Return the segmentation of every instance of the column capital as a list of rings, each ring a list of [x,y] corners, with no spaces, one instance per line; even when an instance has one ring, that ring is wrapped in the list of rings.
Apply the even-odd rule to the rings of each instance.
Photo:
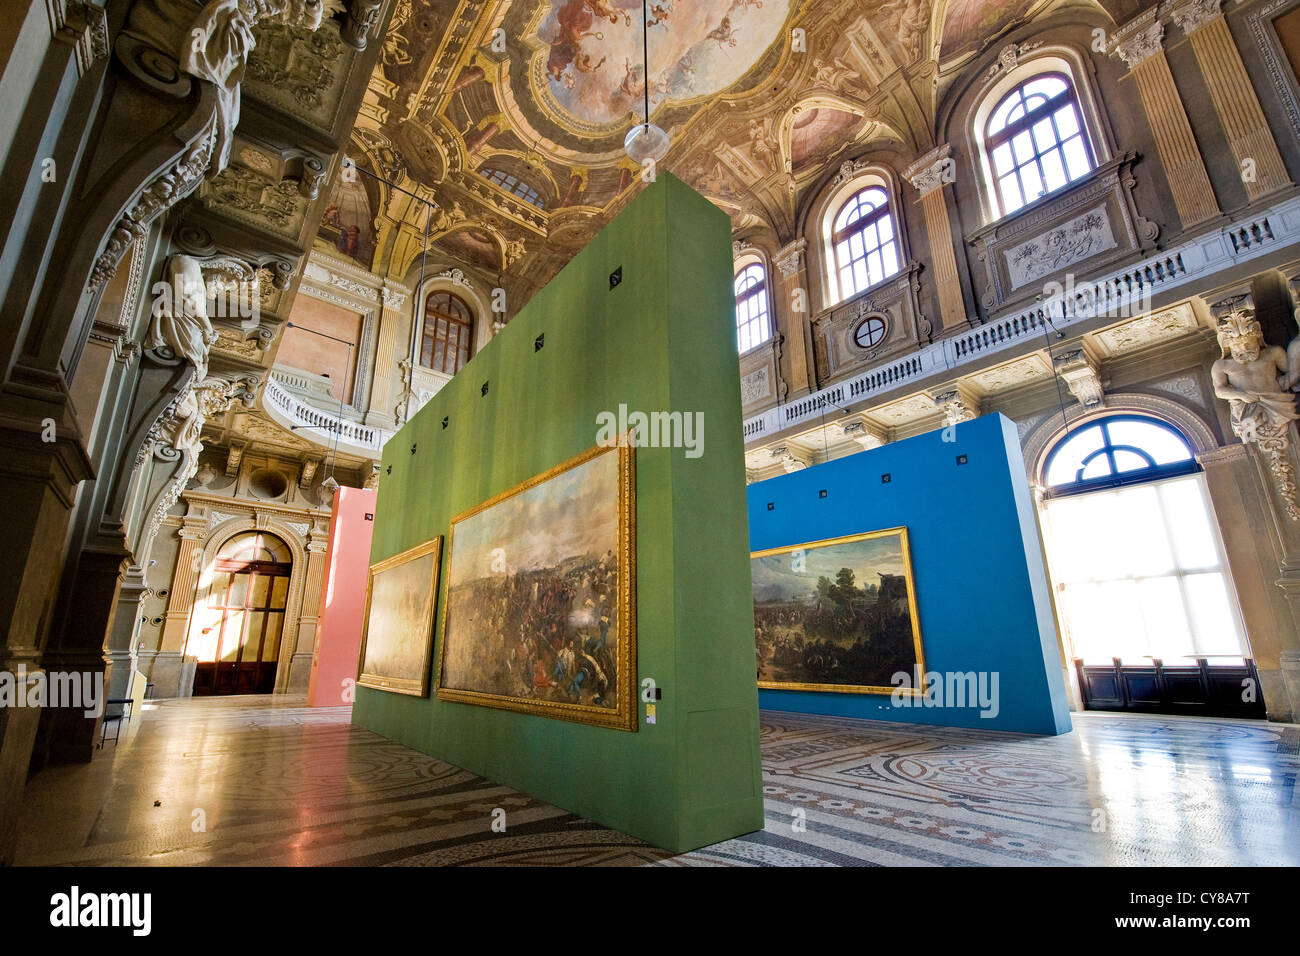
[[[1170,18],[1188,35],[1206,25],[1216,18],[1222,15],[1221,6],[1222,0],[1187,0],[1172,9]]]
[[[942,144],[919,158],[905,170],[904,177],[924,196],[946,184],[954,181],[955,165],[951,155],[951,144]]]
[[[803,258],[807,245],[806,238],[800,238],[781,249],[777,254],[774,261],[783,276],[789,278],[797,273],[803,265]]]
[[[1164,25],[1157,19],[1158,7],[1154,6],[1148,10],[1119,28],[1111,37],[1111,49],[1132,69],[1155,54],[1163,52]]]

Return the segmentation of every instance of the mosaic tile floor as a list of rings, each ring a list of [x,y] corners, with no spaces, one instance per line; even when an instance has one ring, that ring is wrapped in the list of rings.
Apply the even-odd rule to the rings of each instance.
[[[307,709],[299,697],[245,697],[153,701],[116,748],[111,740],[89,765],[53,768],[33,777],[27,787],[17,863],[31,865],[832,865],[1052,865],[1073,864],[1300,865],[1300,726],[1245,721],[1076,714],[1073,734],[1044,738],[765,712],[761,714],[766,830],[677,857],[350,725],[347,708]],[[507,810],[507,833],[490,832],[491,814],[497,806]]]

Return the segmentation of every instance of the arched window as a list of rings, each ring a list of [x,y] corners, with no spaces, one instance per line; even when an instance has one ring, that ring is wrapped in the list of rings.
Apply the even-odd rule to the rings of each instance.
[[[760,263],[753,263],[742,269],[735,277],[736,324],[739,352],[744,353],[770,338],[771,334],[765,269]]]
[[[1072,428],[1049,453],[1042,465],[1044,536],[1052,577],[1058,591],[1058,610],[1072,655],[1089,663],[1109,663],[1117,657],[1130,664],[1149,664],[1151,657],[1182,664],[1196,657],[1214,658],[1211,663],[1241,658],[1248,650],[1223,557],[1223,548],[1204,483],[1188,440],[1173,426],[1146,415],[1116,414]]]
[[[431,293],[426,301],[420,361],[423,366],[432,370],[453,375],[468,361],[473,327],[472,313],[468,305],[456,295],[444,290],[438,290]]]
[[[1044,464],[1044,483],[1050,495],[1072,494],[1125,484],[1149,481],[1195,472],[1197,467],[1192,451],[1185,438],[1171,426],[1144,416],[1114,415],[1074,430],[1051,451]]]
[[[836,211],[829,236],[830,248],[840,300],[846,299],[897,273],[900,269],[899,246],[887,191],[879,185],[869,185],[852,194]]]
[[[481,167],[478,172],[488,180],[508,192],[542,209],[546,208],[536,189],[513,175],[498,169],[487,167]]]
[[[991,174],[1001,215],[1007,215],[1085,175],[1095,166],[1095,160],[1074,86],[1064,72],[1046,72],[1030,77],[1006,93],[993,108],[983,131],[983,146]]]

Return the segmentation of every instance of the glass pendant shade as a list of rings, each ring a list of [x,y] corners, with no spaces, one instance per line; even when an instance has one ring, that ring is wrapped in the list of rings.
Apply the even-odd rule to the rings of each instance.
[[[628,156],[639,165],[647,159],[659,162],[667,155],[670,143],[667,133],[655,124],[643,123],[633,127],[626,136],[624,145]]]

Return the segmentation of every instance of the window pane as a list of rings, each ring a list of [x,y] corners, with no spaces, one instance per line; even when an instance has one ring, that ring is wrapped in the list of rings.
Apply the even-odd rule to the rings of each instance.
[[[1159,465],[1191,460],[1190,450],[1181,437],[1167,427],[1151,422],[1134,419],[1108,421],[1106,427],[1112,443],[1140,447],[1150,455]]]
[[[284,615],[280,613],[268,614],[266,625],[266,631],[261,654],[261,660],[265,662],[272,662],[278,660],[278,652],[283,624]]]
[[[1157,486],[1176,562],[1181,569],[1191,570],[1218,567],[1220,559],[1201,482],[1196,476],[1190,476],[1161,483]]]
[[[993,161],[996,174],[1000,176],[1007,173],[1012,169],[1013,165],[1011,149],[1009,143],[1003,143],[996,147],[993,153]]]
[[[1080,136],[1076,136],[1063,143],[1062,147],[1065,157],[1066,164],[1071,180],[1076,179],[1088,172],[1091,167],[1083,141]]]
[[[881,217],[876,224],[880,241],[884,242],[893,238],[892,216],[887,214]]]
[[[1032,202],[1044,193],[1045,189],[1036,164],[1030,164],[1021,168],[1020,173],[1022,180],[1023,194],[1026,202]]]
[[[1150,463],[1140,455],[1125,449],[1116,449],[1114,452],[1115,468],[1118,472],[1122,472],[1145,469],[1150,467]]]
[[[1064,140],[1078,132],[1079,128],[1076,110],[1073,103],[1059,109],[1053,114],[1060,139]]]
[[[1046,74],[1027,81],[1023,87],[1026,97],[1050,98],[1066,91],[1069,87],[1067,83],[1060,75]]]
[[[1188,575],[1184,580],[1184,590],[1191,616],[1197,654],[1236,655],[1244,650],[1239,634],[1236,616],[1233,612],[1224,575],[1218,571],[1210,573]]]
[[[1020,133],[1013,137],[1011,141],[1017,164],[1022,165],[1028,163],[1033,160],[1035,153],[1030,135],[1027,131]]]
[[[870,284],[875,284],[883,279],[883,272],[880,254],[878,251],[874,251],[867,256],[867,266]]]
[[[226,612],[224,627],[221,634],[220,660],[228,663],[236,660],[240,645],[244,620],[245,610],[232,610]]]
[[[1112,472],[1109,458],[1104,454],[1097,454],[1083,462],[1082,471],[1078,473],[1078,480],[1093,480],[1109,476]]]
[[[1050,118],[1035,123],[1032,128],[1033,140],[1039,154],[1046,152],[1054,147],[1057,141],[1055,131]]]
[[[1019,181],[1014,172],[1000,179],[999,184],[1004,212],[1009,213],[1018,209],[1025,203],[1019,185]]]
[[[1054,149],[1042,156],[1043,178],[1049,192],[1060,188],[1066,184],[1068,180],[1059,150]]]
[[[253,575],[250,598],[247,606],[254,607],[265,607],[269,595],[271,578],[263,574]]]
[[[897,248],[895,243],[892,241],[882,247],[882,257],[884,265],[884,273],[885,277],[891,276],[899,271]]]
[[[1138,596],[1144,632],[1140,647],[1122,648],[1122,655],[1126,662],[1135,657],[1146,663],[1151,658],[1179,657],[1193,651],[1192,635],[1178,577],[1170,575],[1138,580]]]
[[[870,280],[864,260],[856,260],[853,267],[854,277],[855,289],[860,291],[867,288],[870,284]]]

